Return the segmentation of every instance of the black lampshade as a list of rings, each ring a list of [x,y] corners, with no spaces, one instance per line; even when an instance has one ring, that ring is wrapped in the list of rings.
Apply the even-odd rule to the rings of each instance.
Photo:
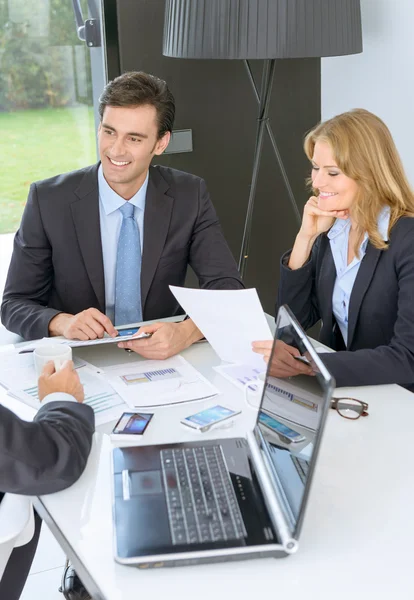
[[[362,39],[360,5],[360,0],[166,0],[163,50],[163,54],[169,57],[203,59],[256,59],[322,57],[344,55],[362,52]]]

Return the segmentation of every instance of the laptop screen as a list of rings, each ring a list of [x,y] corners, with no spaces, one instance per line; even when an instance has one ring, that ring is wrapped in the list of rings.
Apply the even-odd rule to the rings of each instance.
[[[270,467],[271,479],[284,509],[286,520],[290,525],[292,535],[297,536],[300,530],[317,454],[324,424],[329,407],[334,381],[319,358],[311,343],[287,306],[282,306],[279,310],[274,344],[266,375],[262,397],[255,429],[256,437]],[[291,353],[293,348],[297,349],[301,363],[308,365],[312,375],[298,374],[294,376],[286,363],[286,352]]]

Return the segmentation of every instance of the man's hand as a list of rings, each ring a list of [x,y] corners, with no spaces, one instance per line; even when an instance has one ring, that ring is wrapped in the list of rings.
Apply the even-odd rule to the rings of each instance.
[[[78,339],[83,341],[95,339],[103,337],[105,332],[114,338],[118,333],[108,317],[95,308],[90,308],[75,315],[71,315],[66,313],[59,313],[49,322],[49,336],[55,336],[62,335],[68,339]]]
[[[203,335],[190,318],[186,320],[178,323],[162,322],[141,327],[136,335],[143,333],[152,333],[151,337],[118,343],[118,347],[132,350],[147,359],[165,359],[177,354],[195,342],[203,338]]]
[[[78,402],[82,403],[84,400],[84,390],[77,372],[73,370],[73,361],[66,361],[58,372],[56,372],[53,361],[49,361],[44,367],[38,381],[38,395],[41,402],[48,394],[55,392],[67,393],[73,396]]]
[[[288,345],[281,340],[277,340],[269,371],[270,375],[282,378],[301,374],[310,375],[314,374],[311,367],[293,358],[301,355],[298,349]],[[273,341],[257,341],[252,344],[253,351],[262,355],[266,363],[268,364],[272,350]]]

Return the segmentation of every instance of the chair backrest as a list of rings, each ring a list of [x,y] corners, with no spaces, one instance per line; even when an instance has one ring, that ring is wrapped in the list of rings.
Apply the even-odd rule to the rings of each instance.
[[[33,508],[29,497],[6,493],[0,503],[0,581],[1,579],[13,548],[27,543],[32,539],[34,532],[34,517]]]

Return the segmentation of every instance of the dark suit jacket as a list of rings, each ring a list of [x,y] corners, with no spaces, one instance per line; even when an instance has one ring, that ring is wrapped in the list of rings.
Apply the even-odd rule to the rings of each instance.
[[[68,487],[76,481],[84,470],[91,447],[94,424],[94,415],[91,407],[66,401],[54,401],[45,405],[39,410],[32,423],[24,421],[0,404],[0,503],[6,491],[23,495],[39,495],[56,492]],[[31,542],[13,551],[0,584],[0,597],[13,599],[19,597],[29,570],[36,548],[40,531],[39,518],[35,512],[35,532]]]
[[[68,487],[77,480],[83,471],[90,451],[94,429],[94,416],[92,408],[86,405],[68,401],[53,401],[40,408],[33,422],[24,421],[0,404],[0,501],[4,493],[9,492],[26,495],[41,495],[56,492]]]
[[[397,383],[414,391],[414,218],[400,218],[392,229],[388,249],[380,251],[369,243],[357,275],[350,299],[347,349],[333,354],[322,354],[321,358],[336,380],[337,386],[349,386]],[[320,341],[337,350],[337,337],[334,331],[336,322],[332,310],[332,298],[336,272],[327,234],[322,234],[314,244],[309,261],[301,269],[291,270],[285,265],[290,253],[285,254],[281,262],[281,277],[277,305],[288,304],[305,330],[322,319]]]
[[[28,340],[48,336],[48,323],[59,311],[75,314],[92,306],[105,313],[105,287],[100,228],[97,165],[32,184],[20,227],[15,237],[14,248],[4,293],[1,314],[3,325]],[[184,284],[188,264],[192,267],[199,279],[200,287],[214,289],[235,289],[243,287],[236,265],[223,235],[204,181],[196,176],[165,167],[150,167],[144,219],[144,241],[141,274],[141,295],[144,321],[172,316],[182,311],[167,286]]]

